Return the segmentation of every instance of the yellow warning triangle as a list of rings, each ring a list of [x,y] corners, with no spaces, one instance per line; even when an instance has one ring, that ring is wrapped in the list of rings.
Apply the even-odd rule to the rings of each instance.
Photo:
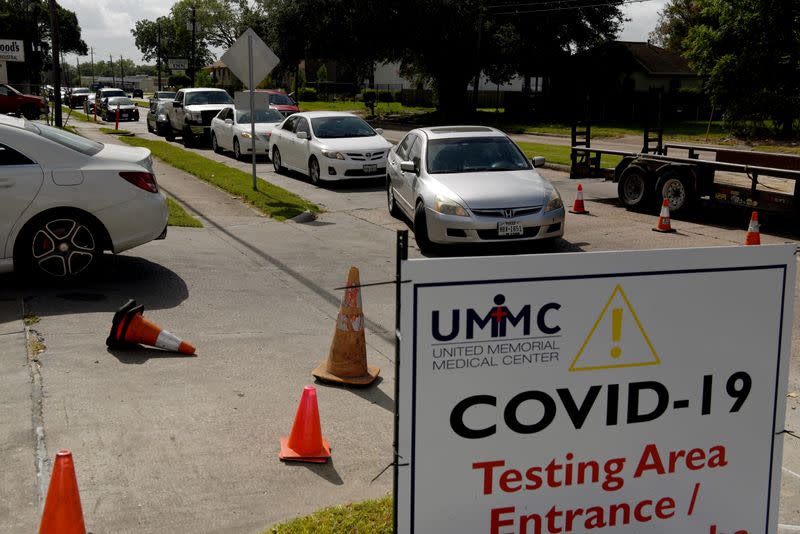
[[[660,364],[660,360],[636,313],[621,286],[617,285],[584,342],[569,368],[570,372],[656,365]]]

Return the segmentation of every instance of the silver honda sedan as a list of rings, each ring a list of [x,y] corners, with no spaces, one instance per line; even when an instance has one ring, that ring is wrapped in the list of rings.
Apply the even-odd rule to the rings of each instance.
[[[482,126],[446,126],[412,130],[391,152],[388,158],[387,196],[389,211],[396,216],[402,212],[412,219],[417,243],[421,250],[430,250],[434,244],[455,243],[479,243],[549,239],[563,236],[564,230],[565,210],[559,193],[551,183],[540,176],[533,167],[544,165],[544,158],[538,157],[529,161],[515,143],[499,130]]]

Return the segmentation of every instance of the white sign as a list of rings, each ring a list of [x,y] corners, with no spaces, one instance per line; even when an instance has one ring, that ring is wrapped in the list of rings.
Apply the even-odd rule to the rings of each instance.
[[[796,263],[793,246],[748,247],[404,261],[402,265],[401,340],[399,463],[398,495],[399,533],[565,533],[775,534],[777,529],[785,406],[790,354]]]
[[[21,40],[4,40],[0,39],[0,60],[8,61],[25,62],[25,57],[24,42]]]
[[[250,91],[238,91],[234,93],[234,105],[236,109],[250,109]],[[264,110],[269,109],[269,96],[267,93],[259,92],[253,92],[254,104],[254,108],[257,110]]]
[[[184,71],[188,69],[188,60],[184,58],[171,58],[167,60],[167,62],[169,68],[174,71],[179,70]]]
[[[245,86],[249,88],[249,61],[248,42],[251,38],[252,46],[252,78],[255,86],[259,83],[278,65],[280,60],[274,53],[252,29],[248,28],[224,54],[220,59],[226,66]]]

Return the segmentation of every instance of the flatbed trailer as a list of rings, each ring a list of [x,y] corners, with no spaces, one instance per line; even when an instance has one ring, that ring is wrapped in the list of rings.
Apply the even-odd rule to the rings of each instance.
[[[570,178],[598,177],[618,183],[618,196],[622,204],[630,209],[643,210],[658,207],[664,199],[668,199],[672,215],[688,211],[702,199],[711,203],[732,205],[800,217],[800,156],[763,152],[730,149],[703,145],[681,144],[664,144],[661,130],[645,130],[641,152],[591,148],[590,126],[580,129],[574,125],[572,129],[571,166]],[[758,187],[764,177],[793,181],[792,193],[767,190]],[[600,164],[603,155],[621,156],[622,160],[614,168],[605,168]],[[723,182],[726,173],[749,182],[748,187]],[[687,151],[687,157],[673,155],[675,151]]]

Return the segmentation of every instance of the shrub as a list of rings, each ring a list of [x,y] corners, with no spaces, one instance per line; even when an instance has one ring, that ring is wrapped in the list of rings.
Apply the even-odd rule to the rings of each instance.
[[[362,99],[364,103],[375,102],[377,99],[377,94],[375,90],[373,89],[365,89],[362,94]]]
[[[403,91],[401,90],[397,90],[399,91],[394,91],[392,92],[394,101],[400,103],[404,102],[403,101]]]
[[[297,97],[299,101],[318,101],[318,96],[316,88],[304,87],[300,89],[299,88]]]
[[[377,99],[379,102],[390,103],[394,101],[393,94],[391,91],[385,90],[380,90],[377,94]]]

